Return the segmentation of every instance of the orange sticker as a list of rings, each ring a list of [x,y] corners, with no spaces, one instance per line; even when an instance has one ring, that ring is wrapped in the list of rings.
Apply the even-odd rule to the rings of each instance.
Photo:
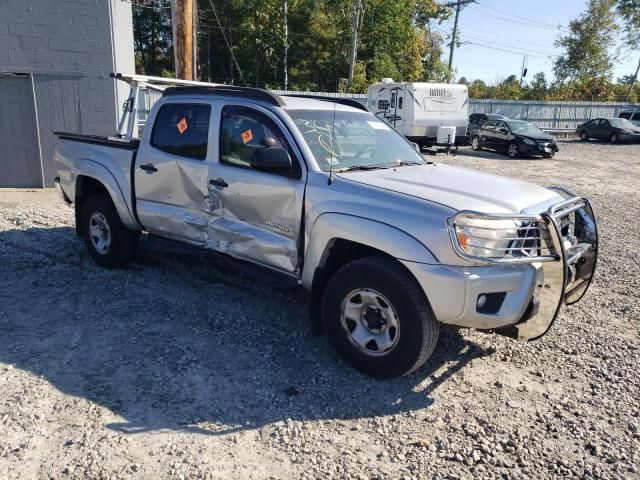
[[[241,137],[244,144],[248,143],[254,138],[251,129],[250,129],[241,133]]]
[[[180,134],[182,134],[187,130],[188,126],[187,121],[185,117],[183,117],[177,124],[176,126]]]

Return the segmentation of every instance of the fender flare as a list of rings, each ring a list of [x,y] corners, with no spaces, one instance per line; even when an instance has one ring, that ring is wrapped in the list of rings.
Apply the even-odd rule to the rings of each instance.
[[[105,187],[111,198],[122,222],[128,229],[139,231],[141,227],[135,219],[130,205],[127,203],[126,198],[118,182],[110,170],[103,165],[93,160],[85,158],[81,158],[74,162],[73,171],[75,177],[73,194],[74,198],[77,192],[77,183],[78,177],[83,176],[91,178],[99,182]]]
[[[328,212],[318,216],[309,234],[301,280],[301,285],[310,290],[312,286],[316,269],[323,266],[328,258],[331,247],[337,239],[352,241],[375,248],[388,254],[396,259],[429,264],[439,264],[438,260],[428,248],[418,240],[404,231],[385,223],[358,216],[347,214]]]

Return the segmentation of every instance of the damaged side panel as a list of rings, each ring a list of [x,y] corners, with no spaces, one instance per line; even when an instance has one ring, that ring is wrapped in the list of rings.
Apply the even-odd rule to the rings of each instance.
[[[196,245],[205,246],[207,237],[207,227],[209,215],[207,201],[208,193],[206,188],[209,164],[195,160],[160,158],[158,154],[153,164],[157,170],[151,175],[137,167],[135,175],[135,184],[137,200],[137,211],[141,222],[148,231],[155,234],[182,240]]]
[[[234,257],[266,265],[284,272],[295,274],[299,271],[298,250],[304,185],[303,181],[263,172],[223,165],[213,167],[217,174],[223,177],[228,186],[223,188],[209,186],[209,200],[211,212],[208,228],[207,247]]]

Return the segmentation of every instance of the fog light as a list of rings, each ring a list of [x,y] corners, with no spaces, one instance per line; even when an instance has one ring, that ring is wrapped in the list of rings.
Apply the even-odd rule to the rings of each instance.
[[[486,295],[482,294],[484,295],[479,295],[477,301],[477,309],[482,309],[486,303],[487,299]]]

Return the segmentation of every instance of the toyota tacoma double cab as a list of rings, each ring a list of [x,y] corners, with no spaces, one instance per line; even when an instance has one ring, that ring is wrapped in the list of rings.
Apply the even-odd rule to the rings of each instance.
[[[279,96],[264,90],[131,75],[114,74],[132,87],[116,134],[112,138],[56,132],[57,188],[62,199],[75,208],[76,230],[97,265],[109,268],[124,266],[134,258],[141,232],[191,244],[265,267],[293,279],[311,292],[311,321],[314,331],[325,331],[341,356],[354,368],[373,377],[398,377],[418,369],[435,349],[441,324],[491,330],[522,340],[534,340],[546,334],[562,306],[580,301],[592,280],[598,253],[598,233],[590,201],[559,187],[544,187],[456,167],[435,164],[426,160],[405,138],[357,102],[345,99]],[[138,98],[143,87],[163,92],[160,99],[153,105],[139,136]]]

